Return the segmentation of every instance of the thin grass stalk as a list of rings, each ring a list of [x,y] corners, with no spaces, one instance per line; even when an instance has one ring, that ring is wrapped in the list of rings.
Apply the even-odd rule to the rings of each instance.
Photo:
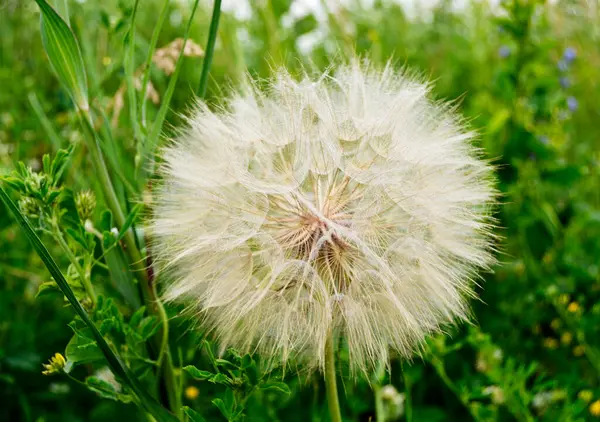
[[[209,32],[209,37],[208,37],[202,71],[198,89],[198,94],[199,98],[205,98],[207,86],[208,76],[214,52],[220,17],[221,7],[221,0],[215,0]]]

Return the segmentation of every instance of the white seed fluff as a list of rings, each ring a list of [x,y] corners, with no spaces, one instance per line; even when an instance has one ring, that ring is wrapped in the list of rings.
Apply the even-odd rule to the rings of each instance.
[[[200,322],[217,336],[222,346],[258,352],[273,360],[286,362],[291,356],[313,367],[323,367],[325,343],[329,333],[348,342],[350,368],[366,371],[381,362],[388,362],[391,350],[407,358],[418,350],[427,335],[440,330],[446,324],[468,317],[467,302],[478,268],[488,268],[493,261],[490,211],[495,197],[492,170],[471,143],[473,136],[449,107],[428,100],[428,86],[389,67],[377,71],[365,64],[353,63],[315,81],[307,77],[299,83],[283,70],[264,90],[251,85],[227,101],[227,105],[215,113],[200,103],[179,135],[164,151],[163,182],[155,193],[154,216],[150,224],[154,240],[153,251],[166,274],[165,299],[186,303],[201,316]]]

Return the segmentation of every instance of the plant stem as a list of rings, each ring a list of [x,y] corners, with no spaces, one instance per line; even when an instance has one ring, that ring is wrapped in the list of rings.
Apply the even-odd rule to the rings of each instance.
[[[213,56],[220,16],[221,0],[215,0],[209,32],[209,36],[207,42],[203,66],[198,91],[198,96],[201,98],[205,98],[208,76]]]
[[[380,385],[376,385],[373,387],[375,398],[375,399],[376,422],[385,422],[384,408],[383,406],[382,389]]]
[[[330,331],[325,347],[325,381],[327,398],[331,422],[342,422],[337,386],[336,378],[335,355],[333,333]]]
[[[405,414],[406,422],[413,422],[412,397],[412,382],[403,367],[402,373],[404,382],[405,404]]]
[[[154,337],[155,345],[161,358],[161,367],[170,410],[177,415],[181,412],[180,398],[176,386],[175,373],[168,348],[168,320],[165,310],[156,293],[156,286],[151,281],[146,270],[145,263],[139,251],[132,228],[130,228],[124,235],[125,251],[129,258],[133,273],[138,280],[144,301],[147,305],[150,312],[159,317],[161,324],[159,335]],[[115,191],[102,155],[98,137],[93,127],[91,116],[89,112],[83,112],[85,116],[81,118],[83,127],[89,141],[89,147],[94,165],[102,188],[105,200],[113,214],[118,227],[122,227],[126,221]]]
[[[83,268],[81,266],[77,258],[72,251],[65,240],[57,224],[53,223],[54,228],[53,232],[55,240],[59,243],[60,247],[67,256],[79,275],[82,284],[91,301],[93,306],[95,306],[97,302],[97,298],[94,290],[90,280]]]

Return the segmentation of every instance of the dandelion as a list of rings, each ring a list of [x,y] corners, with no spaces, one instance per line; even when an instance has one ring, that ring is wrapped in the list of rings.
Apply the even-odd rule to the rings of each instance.
[[[201,323],[216,334],[222,346],[260,352],[265,358],[285,362],[292,357],[310,367],[325,369],[333,354],[333,345],[343,337],[348,345],[351,370],[366,371],[389,359],[390,349],[407,358],[420,349],[425,337],[453,321],[468,318],[467,297],[475,295],[471,288],[478,268],[488,268],[492,262],[490,212],[495,195],[491,168],[471,144],[474,134],[466,130],[451,108],[428,100],[428,86],[386,67],[382,72],[364,65],[354,64],[314,81],[306,78],[298,83],[282,70],[264,93],[253,86],[228,100],[228,106],[214,113],[201,103],[187,122],[188,126],[164,152],[163,185],[158,189],[151,227],[155,238],[154,251],[170,278],[164,299],[186,303],[201,316]]]

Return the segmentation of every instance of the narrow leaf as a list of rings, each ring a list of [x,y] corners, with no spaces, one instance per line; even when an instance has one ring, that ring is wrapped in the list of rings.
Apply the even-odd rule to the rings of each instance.
[[[86,74],[82,55],[75,36],[67,24],[53,8],[44,0],[35,0],[40,8],[42,14],[41,23],[41,28],[42,42],[51,64],[55,71],[60,81],[67,90],[78,108],[84,111],[88,111],[89,107]]]

